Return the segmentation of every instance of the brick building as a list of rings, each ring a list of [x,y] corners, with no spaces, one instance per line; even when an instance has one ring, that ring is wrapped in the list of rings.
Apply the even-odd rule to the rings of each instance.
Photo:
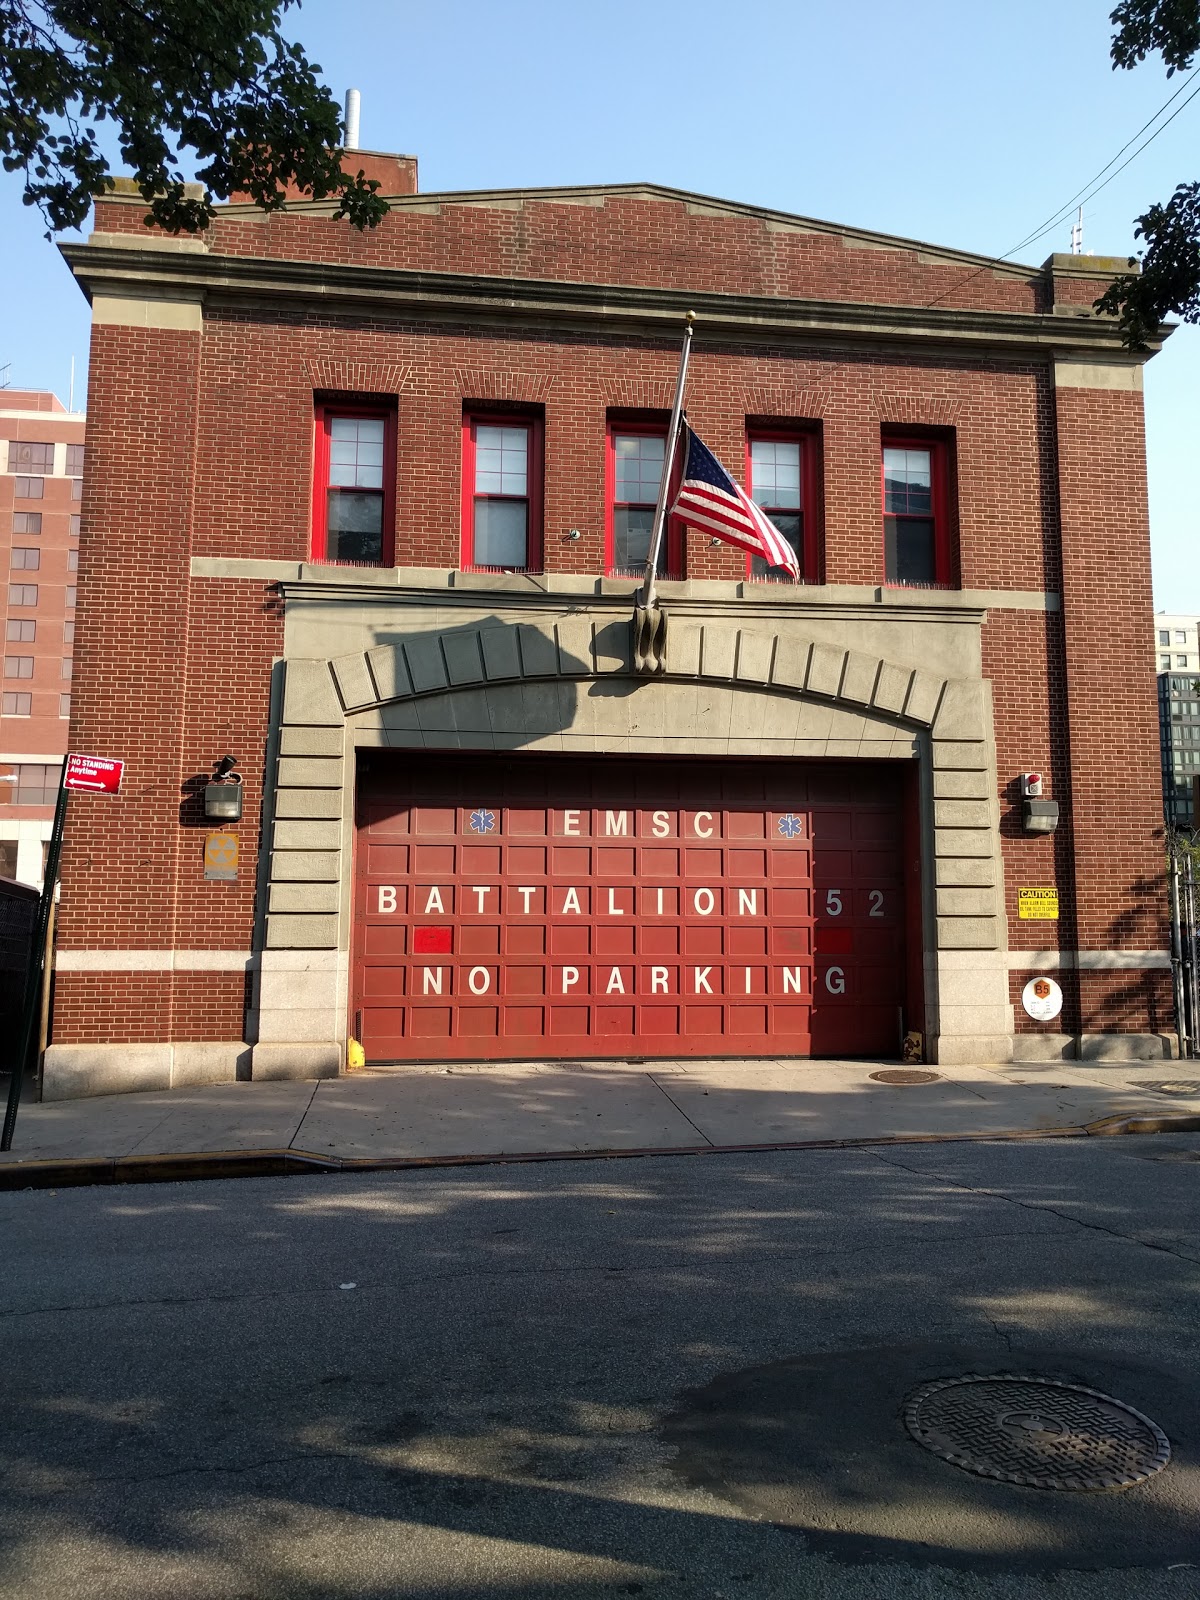
[[[1140,362],[1089,307],[1117,262],[1059,255],[1037,269],[648,185],[419,195],[411,160],[376,157],[394,203],[381,227],[362,237],[331,218],[330,204],[298,201],[272,217],[233,202],[198,240],[158,237],[130,193],[99,200],[91,241],[64,251],[94,309],[73,748],[129,762],[119,799],[74,799],[65,854],[54,1039],[45,1068],[52,1096],[222,1079],[333,1074],[356,1036],[372,1061],[681,1055],[894,1055],[911,1029],[935,1062],[1163,1053],[1173,1024],[1162,912],[1160,810]],[[688,307],[699,317],[686,404],[692,425],[798,546],[805,582],[784,584],[695,529],[671,528],[661,595],[671,618],[666,675],[631,670],[630,614]],[[245,810],[214,847],[235,878],[206,876],[205,781],[225,753],[239,757]],[[1036,769],[1061,813],[1056,832],[1027,832],[1019,776]],[[1062,988],[1062,1014],[1039,1022],[1021,1001],[1039,976]]]
[[[0,562],[5,572],[5,639],[0,727],[0,876],[39,886],[69,725],[85,423],[84,414],[71,412],[49,391],[0,390]]]

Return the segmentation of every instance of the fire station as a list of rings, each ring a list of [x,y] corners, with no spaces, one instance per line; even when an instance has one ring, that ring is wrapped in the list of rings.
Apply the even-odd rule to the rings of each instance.
[[[234,198],[200,238],[162,237],[129,185],[97,199],[92,237],[63,251],[94,313],[70,748],[127,762],[119,797],[73,796],[67,827],[46,1097],[343,1071],[352,1039],[372,1065],[555,1058],[895,1057],[910,1033],[931,1062],[1163,1056],[1173,1047],[1169,959],[1165,949],[1142,393],[1143,362],[1091,306],[1123,261],[1057,254],[1036,268],[647,184],[421,195],[411,158],[353,153],[391,199],[385,222],[363,236],[304,198],[269,216]],[[672,517],[662,546],[657,598],[669,621],[663,671],[638,671],[632,631],[687,311],[695,312],[687,419],[794,549],[800,582]],[[1030,1011],[1024,996],[1037,978],[1061,1003]]]

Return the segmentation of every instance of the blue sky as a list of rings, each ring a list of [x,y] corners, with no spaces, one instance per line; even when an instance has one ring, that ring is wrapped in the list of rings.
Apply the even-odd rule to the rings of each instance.
[[[560,0],[459,1],[455,6],[400,6],[385,0],[311,0],[287,19],[339,97],[351,83],[362,91],[362,145],[418,155],[423,191],[646,180],[990,254],[1004,254],[1079,190],[1155,112],[1178,85],[1154,59],[1132,72],[1113,72],[1108,57],[1110,0],[1007,0],[1003,6],[964,6],[960,0],[862,0],[833,7],[824,0],[752,0],[678,8],[653,0],[610,0],[604,8],[564,6]],[[85,393],[88,311],[36,213],[21,206],[19,177],[0,173],[0,264],[4,285],[0,354],[13,386],[53,387],[66,400],[71,356],[76,360],[76,403]],[[1196,501],[1191,476],[1200,424],[1200,329],[1181,328],[1145,372],[1156,606],[1200,612]],[[1085,249],[1120,256],[1134,249],[1133,217],[1182,181],[1200,177],[1200,97],[1085,208]],[[1033,263],[1069,246],[1069,219],[1015,257]]]

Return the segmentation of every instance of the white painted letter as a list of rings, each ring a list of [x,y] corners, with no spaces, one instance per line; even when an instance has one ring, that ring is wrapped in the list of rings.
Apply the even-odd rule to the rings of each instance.
[[[568,887],[566,893],[561,913],[573,912],[581,915],[581,907],[577,888]]]
[[[835,966],[828,969],[825,979],[827,990],[832,994],[840,995],[845,993],[845,974],[842,968]]]
[[[623,836],[627,835],[629,814],[625,811],[618,812],[606,811],[606,836]]]
[[[711,966],[695,967],[695,993],[705,992],[709,994],[713,992],[708,982],[708,976],[712,970]]]
[[[433,886],[430,890],[424,910],[426,914],[435,911],[441,914],[445,914],[439,887]]]
[[[624,915],[623,909],[615,905],[615,889],[610,887],[608,893],[608,915]]]
[[[694,891],[693,904],[695,912],[700,915],[710,915],[715,905],[715,896],[713,890],[706,888],[701,888]]]
[[[536,891],[536,887],[526,887],[522,886],[517,888],[516,892],[523,897],[523,914],[530,915],[530,899]]]
[[[611,970],[610,976],[606,990],[606,994],[610,994],[614,992],[625,994],[625,989],[619,968],[614,966]]]
[[[802,967],[783,968],[783,990],[785,994],[791,992],[802,993]]]
[[[490,974],[487,968],[480,966],[476,966],[471,969],[468,975],[468,984],[472,994],[479,995],[487,992],[490,985]],[[477,978],[483,981],[477,982]]]
[[[757,890],[739,889],[739,914],[757,915]]]
[[[662,916],[664,909],[664,890],[660,886],[657,891],[657,913]]]
[[[748,966],[745,970],[745,992],[749,995],[752,991],[752,969]]]
[[[668,837],[670,830],[669,814],[665,811],[655,811],[652,818],[652,832],[654,837],[659,838]]]
[[[477,913],[482,914],[484,910],[484,901],[486,896],[490,891],[492,886],[471,886],[477,900]]]
[[[712,837],[713,833],[712,820],[712,812],[700,811],[695,814],[694,821],[694,831],[696,836],[705,838]],[[707,829],[700,827],[701,818],[706,819],[709,824]]]
[[[579,810],[566,810],[563,814],[563,834],[578,836],[580,831],[580,820],[581,814]]]
[[[668,968],[659,966],[651,967],[651,993],[664,993],[668,993]]]
[[[378,912],[383,913],[394,913],[396,909],[396,887],[388,885],[381,885],[378,891]]]
[[[442,995],[443,972],[441,968],[433,969],[426,967],[424,971],[424,985],[423,992],[426,996],[432,992],[438,995]]]
[[[567,966],[562,969],[562,991],[564,994],[579,981],[580,974],[578,968],[573,966]]]

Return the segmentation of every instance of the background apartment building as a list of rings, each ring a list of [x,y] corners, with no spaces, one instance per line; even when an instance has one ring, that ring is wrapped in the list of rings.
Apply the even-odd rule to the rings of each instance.
[[[40,884],[61,764],[68,740],[85,422],[84,414],[71,412],[49,390],[0,390],[0,561],[5,569],[3,679],[0,704],[0,875],[33,885]]]
[[[1154,619],[1159,698],[1160,740],[1164,818],[1170,826],[1185,828],[1196,827],[1195,779],[1200,776],[1200,620],[1196,615],[1157,613]]]

